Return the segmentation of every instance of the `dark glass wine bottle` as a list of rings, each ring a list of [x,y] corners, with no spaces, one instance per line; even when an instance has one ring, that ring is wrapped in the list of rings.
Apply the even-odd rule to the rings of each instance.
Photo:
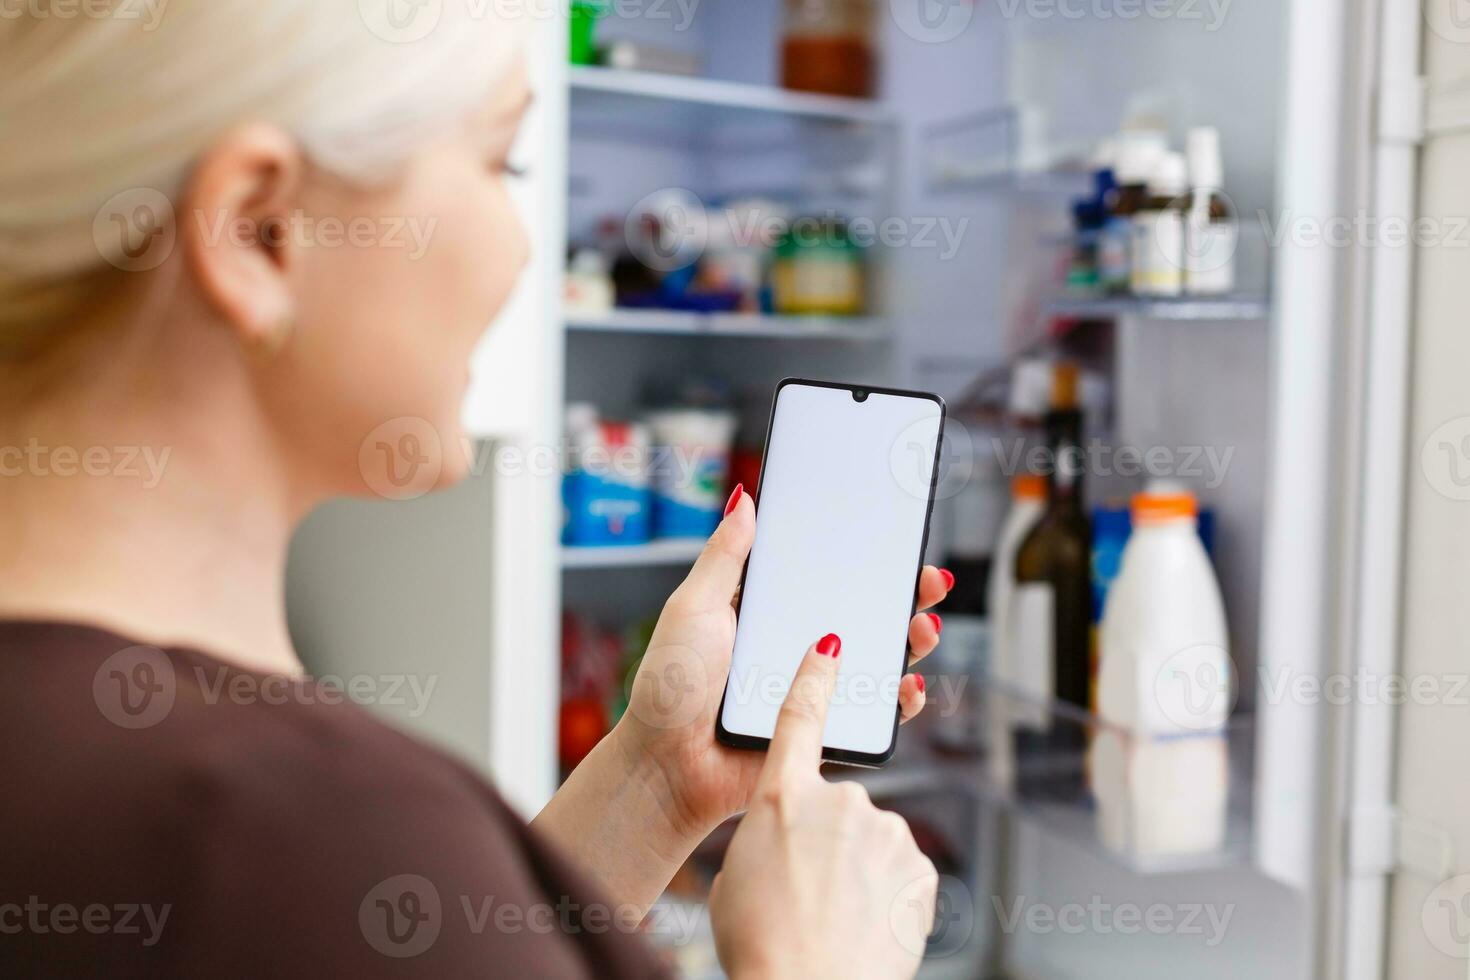
[[[1037,698],[1063,702],[1085,711],[1089,702],[1089,663],[1091,604],[1091,530],[1083,499],[1084,475],[1083,418],[1078,399],[1078,373],[1075,365],[1063,364],[1056,368],[1051,409],[1046,418],[1048,500],[1046,510],[1018,549],[1009,624],[1012,656],[1021,675],[1040,679],[1029,693]],[[1074,782],[1068,775],[1073,763],[1079,767],[1086,738],[1085,726],[1043,710],[1018,711],[1015,735],[1020,792],[1052,794]],[[1028,778],[1028,771],[1040,778]]]

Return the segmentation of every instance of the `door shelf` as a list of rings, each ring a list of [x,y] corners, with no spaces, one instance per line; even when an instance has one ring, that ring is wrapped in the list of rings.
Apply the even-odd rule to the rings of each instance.
[[[1254,719],[1244,714],[1233,717],[1221,731],[1164,737],[1138,735],[1067,704],[1037,701],[990,679],[959,686],[947,677],[930,679],[930,709],[901,731],[896,757],[885,770],[829,769],[829,777],[860,781],[877,801],[942,793],[968,794],[1014,815],[1018,820],[1138,875],[1202,872],[1249,865],[1252,857]],[[1104,744],[1136,779],[1154,778],[1153,803],[1144,807],[1141,797],[1128,798],[1120,783],[1107,787],[1107,797],[1125,801],[1105,823],[1089,783],[1093,752]],[[1027,757],[1012,752],[1007,720],[1025,717],[1045,724],[1063,746]],[[932,748],[935,728],[961,717],[968,718],[978,743],[968,755],[944,754]],[[1192,828],[1191,818],[1211,814],[1221,821],[1222,833],[1204,845],[1160,844],[1161,839]],[[1158,811],[1198,797],[1201,790],[1214,788],[1227,794],[1219,808],[1184,808],[1161,820]],[[1199,780],[1201,765],[1220,765],[1212,780]],[[958,698],[945,696],[951,689],[960,691]]]
[[[764,339],[812,340],[851,342],[877,342],[889,338],[888,325],[880,319],[863,317],[815,317],[748,314],[709,314],[662,310],[617,309],[602,314],[570,314],[567,320],[567,330],[580,333],[647,334],[653,335]]]
[[[1087,193],[1092,183],[1088,141],[1080,141],[1068,146],[1057,146],[1047,139],[1045,114],[1025,106],[1003,105],[929,125],[923,134],[928,186],[936,192],[957,191],[1071,196]]]
[[[671,567],[691,566],[701,553],[705,543],[704,539],[669,539],[638,545],[603,547],[564,546],[561,550],[561,566],[567,570],[607,569],[666,566]]]
[[[571,89],[576,108],[614,115],[631,114],[646,122],[646,101],[653,100],[680,108],[676,113],[681,120],[701,127],[732,120],[747,120],[754,116],[777,116],[830,124],[885,126],[895,124],[895,118],[880,102],[794,92],[783,89],[696,77],[575,65],[570,71]]]
[[[1178,321],[1257,321],[1269,319],[1272,310],[1270,298],[1263,296],[1243,295],[1239,296],[1167,298],[1109,297],[1062,297],[1047,302],[1043,310],[1052,318],[1110,320],[1128,317],[1153,320]]]
[[[1023,168],[1001,163],[940,158],[931,163],[929,178],[931,189],[937,192],[961,192],[1026,195],[1039,198],[1054,197],[1078,197],[1086,194],[1091,174],[1072,166],[1063,164],[1045,164]]]

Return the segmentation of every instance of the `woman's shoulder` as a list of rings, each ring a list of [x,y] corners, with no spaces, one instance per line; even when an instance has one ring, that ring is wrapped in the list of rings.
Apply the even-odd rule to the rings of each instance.
[[[386,774],[411,785],[417,794],[453,796],[498,809],[496,794],[465,766],[378,720],[357,702],[374,697],[424,696],[420,677],[373,678],[373,691],[366,690],[366,678],[335,682],[250,671],[193,649],[151,646],[95,627],[68,623],[0,622],[1,725],[48,733],[46,754],[74,753],[69,762],[94,770],[117,764],[152,781],[171,777],[198,783],[197,793],[226,793],[236,781],[253,793],[264,783],[299,783],[299,792],[379,792]]]
[[[405,842],[472,832],[474,846],[505,851],[519,846],[524,829],[489,785],[468,767],[378,720],[333,683],[246,671],[194,650],[143,645],[101,629],[71,624],[3,622],[0,633],[0,767],[35,789],[29,806],[11,816],[30,825],[6,829],[36,839],[37,851],[76,852],[94,866],[108,859],[105,850],[129,840],[161,854],[180,846],[209,848],[219,839],[252,852],[300,847],[345,848],[381,827],[412,829]],[[81,812],[108,815],[84,841],[66,840],[65,827]]]
[[[275,971],[288,960],[294,975],[375,974],[393,959],[410,957],[430,975],[456,972],[457,964],[490,956],[539,975],[581,975],[589,946],[616,939],[530,926],[538,908],[551,926],[589,900],[579,877],[539,842],[476,774],[448,757],[381,723],[331,685],[241,671],[193,651],[160,649],[81,627],[2,624],[0,630],[0,760],[33,790],[26,805],[0,813],[0,834],[17,846],[0,859],[0,879],[27,884],[36,894],[84,888],[172,908],[166,946],[193,966],[225,962],[235,973]],[[511,931],[494,925],[508,906],[520,927]]]

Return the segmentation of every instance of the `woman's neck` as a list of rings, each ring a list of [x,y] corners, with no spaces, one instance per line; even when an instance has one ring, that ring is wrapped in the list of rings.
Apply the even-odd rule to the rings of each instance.
[[[251,417],[218,410],[244,393],[218,388],[209,393],[163,384],[120,386],[95,376],[81,394],[22,407],[4,405],[0,416],[0,618],[82,621],[152,644],[193,647],[247,668],[273,673],[302,672],[285,624],[284,569],[290,535],[299,514],[293,506],[283,466],[261,427],[237,420]]]

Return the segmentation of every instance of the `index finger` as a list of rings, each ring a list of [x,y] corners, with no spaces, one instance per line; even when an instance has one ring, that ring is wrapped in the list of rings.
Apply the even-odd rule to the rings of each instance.
[[[838,670],[841,641],[835,634],[829,634],[807,649],[778,716],[762,778],[770,778],[793,769],[808,769],[815,774],[821,761],[824,728]]]

